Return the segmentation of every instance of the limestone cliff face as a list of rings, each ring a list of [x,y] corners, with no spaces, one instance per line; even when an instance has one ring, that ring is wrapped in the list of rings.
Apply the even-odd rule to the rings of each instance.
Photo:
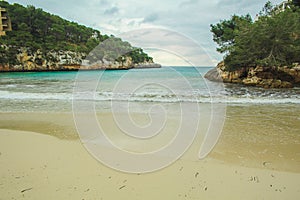
[[[39,50],[35,52],[31,52],[25,48],[21,48],[16,56],[17,64],[11,65],[0,65],[0,71],[17,71],[21,72],[26,71],[57,71],[80,70],[78,69],[85,70],[108,69],[121,69],[142,68],[146,68],[161,67],[160,65],[152,62],[148,62],[137,64],[133,64],[131,57],[125,57],[121,63],[116,61],[112,62],[105,59],[101,60],[96,63],[91,64],[85,59],[87,55],[83,53],[68,51],[51,51],[44,53]]]
[[[300,85],[300,65],[296,65],[292,68],[286,67],[263,67],[259,66],[255,67],[242,68],[238,70],[232,71],[226,71],[225,67],[224,62],[220,62],[217,67],[209,71],[205,76],[208,80],[215,81],[222,81],[226,83],[234,83],[241,84],[249,86],[254,86],[266,88],[290,88],[296,85]]]

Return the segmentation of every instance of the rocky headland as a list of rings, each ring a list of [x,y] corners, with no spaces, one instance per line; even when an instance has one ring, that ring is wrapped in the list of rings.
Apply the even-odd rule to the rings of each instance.
[[[156,68],[161,66],[159,64],[155,64],[152,58],[139,47],[133,47],[130,43],[112,35],[108,36],[95,29],[73,22],[64,19],[56,15],[44,11],[40,8],[36,8],[33,6],[23,6],[17,3],[11,4],[5,1],[0,1],[0,7],[5,13],[5,17],[0,18],[0,23],[5,19],[12,28],[0,34],[0,72],[17,72],[40,71],[57,71],[82,70],[86,70],[109,69],[113,70],[137,68]]]
[[[295,86],[300,85],[300,65],[296,64],[291,67],[264,67],[260,66],[252,67],[247,67],[241,68],[237,70],[232,71],[226,70],[226,66],[225,66],[224,62],[220,62],[215,68],[206,73],[205,78],[211,81],[221,81],[225,83],[231,83],[240,84],[248,86],[255,86],[265,88],[291,88]]]
[[[114,61],[109,61],[104,58],[100,60],[96,63],[90,64],[85,58],[87,57],[86,53],[81,52],[65,51],[51,51],[44,53],[39,50],[32,52],[25,48],[21,48],[16,56],[17,60],[17,64],[12,65],[10,64],[0,64],[0,72],[19,72],[42,71],[64,71],[87,70],[96,70],[100,69],[117,70],[125,70],[135,68],[159,68],[162,66],[152,61],[148,61],[139,63],[134,63],[131,57],[125,57],[122,62]]]

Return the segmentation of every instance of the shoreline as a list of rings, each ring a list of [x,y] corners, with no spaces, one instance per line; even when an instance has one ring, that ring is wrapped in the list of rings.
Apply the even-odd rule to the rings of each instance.
[[[283,106],[278,107],[261,105],[248,107],[240,106],[229,106],[223,131],[218,143],[211,153],[203,160],[198,160],[198,152],[202,142],[201,137],[197,138],[189,150],[178,160],[166,168],[152,173],[142,174],[133,174],[123,173],[109,168],[95,159],[85,148],[78,137],[71,112],[46,112],[0,113],[0,197],[6,199],[38,199],[42,198],[48,200],[56,198],[69,200],[78,199],[141,199],[147,200],[160,199],[217,199],[244,199],[248,200],[257,199],[296,199],[300,194],[300,190],[298,186],[300,182],[300,128],[299,119],[300,106],[287,107]],[[104,123],[106,127],[114,130],[110,112],[100,112],[96,114],[100,121]],[[133,118],[144,122],[147,118],[142,118],[140,113],[134,113]]]
[[[300,105],[280,105],[276,108],[271,105],[232,105],[227,107],[227,111],[226,118],[222,133],[217,145],[209,155],[210,158],[213,158],[229,164],[242,165],[256,168],[271,169],[282,171],[287,171],[300,173],[300,134],[298,134],[300,128],[300,124],[296,121],[300,120],[297,114],[300,110]],[[61,140],[74,141],[80,140],[76,129],[72,112],[54,112],[0,112],[0,129],[35,132],[44,135],[53,136]],[[97,113],[97,117],[101,122],[102,129],[114,131],[110,137],[114,139],[118,138],[118,130],[112,127],[116,126],[111,112],[109,110]],[[207,129],[202,122],[198,136],[202,138],[196,140],[191,148],[196,156],[203,139],[202,132]],[[133,113],[131,117],[144,125],[148,119],[147,115],[140,113]],[[164,141],[171,137],[173,128],[178,127],[171,125],[177,123],[176,119],[171,119],[169,128],[166,129],[167,136],[160,138]],[[279,118],[273,118],[276,114]],[[157,145],[154,145],[148,148],[153,148]],[[273,125],[269,126],[272,120]]]

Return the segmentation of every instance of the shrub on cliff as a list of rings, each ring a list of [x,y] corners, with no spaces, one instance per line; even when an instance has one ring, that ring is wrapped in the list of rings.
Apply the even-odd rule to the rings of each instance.
[[[243,16],[232,16],[230,20],[224,20],[215,25],[211,25],[211,31],[214,37],[214,41],[219,45],[218,51],[225,54],[224,60],[227,70],[235,70],[243,67],[264,66],[290,66],[294,63],[300,62],[300,10],[295,3],[290,5],[283,10],[272,6],[270,2],[267,2],[262,10],[258,19],[253,22],[249,15]]]

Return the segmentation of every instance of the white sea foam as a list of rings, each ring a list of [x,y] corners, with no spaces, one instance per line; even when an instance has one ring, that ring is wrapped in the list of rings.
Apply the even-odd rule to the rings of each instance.
[[[34,93],[18,92],[4,91],[0,91],[0,99],[4,99],[21,100],[72,100],[72,94],[64,93]]]
[[[184,94],[177,95],[170,93],[149,93],[145,92],[141,93],[134,93],[132,94],[124,93],[104,92],[100,92],[95,94],[89,95],[82,93],[77,99],[89,101],[117,101],[140,102],[153,102],[172,103],[183,102],[206,103],[217,103],[240,104],[300,104],[300,97],[295,95],[290,97],[276,95],[264,96],[255,96],[248,94],[238,96],[222,95],[217,95],[211,96],[209,93],[205,94],[196,94],[194,93],[190,95]],[[0,91],[0,99],[10,100],[57,100],[70,101],[74,98],[72,93],[34,93],[20,92],[4,91]]]

